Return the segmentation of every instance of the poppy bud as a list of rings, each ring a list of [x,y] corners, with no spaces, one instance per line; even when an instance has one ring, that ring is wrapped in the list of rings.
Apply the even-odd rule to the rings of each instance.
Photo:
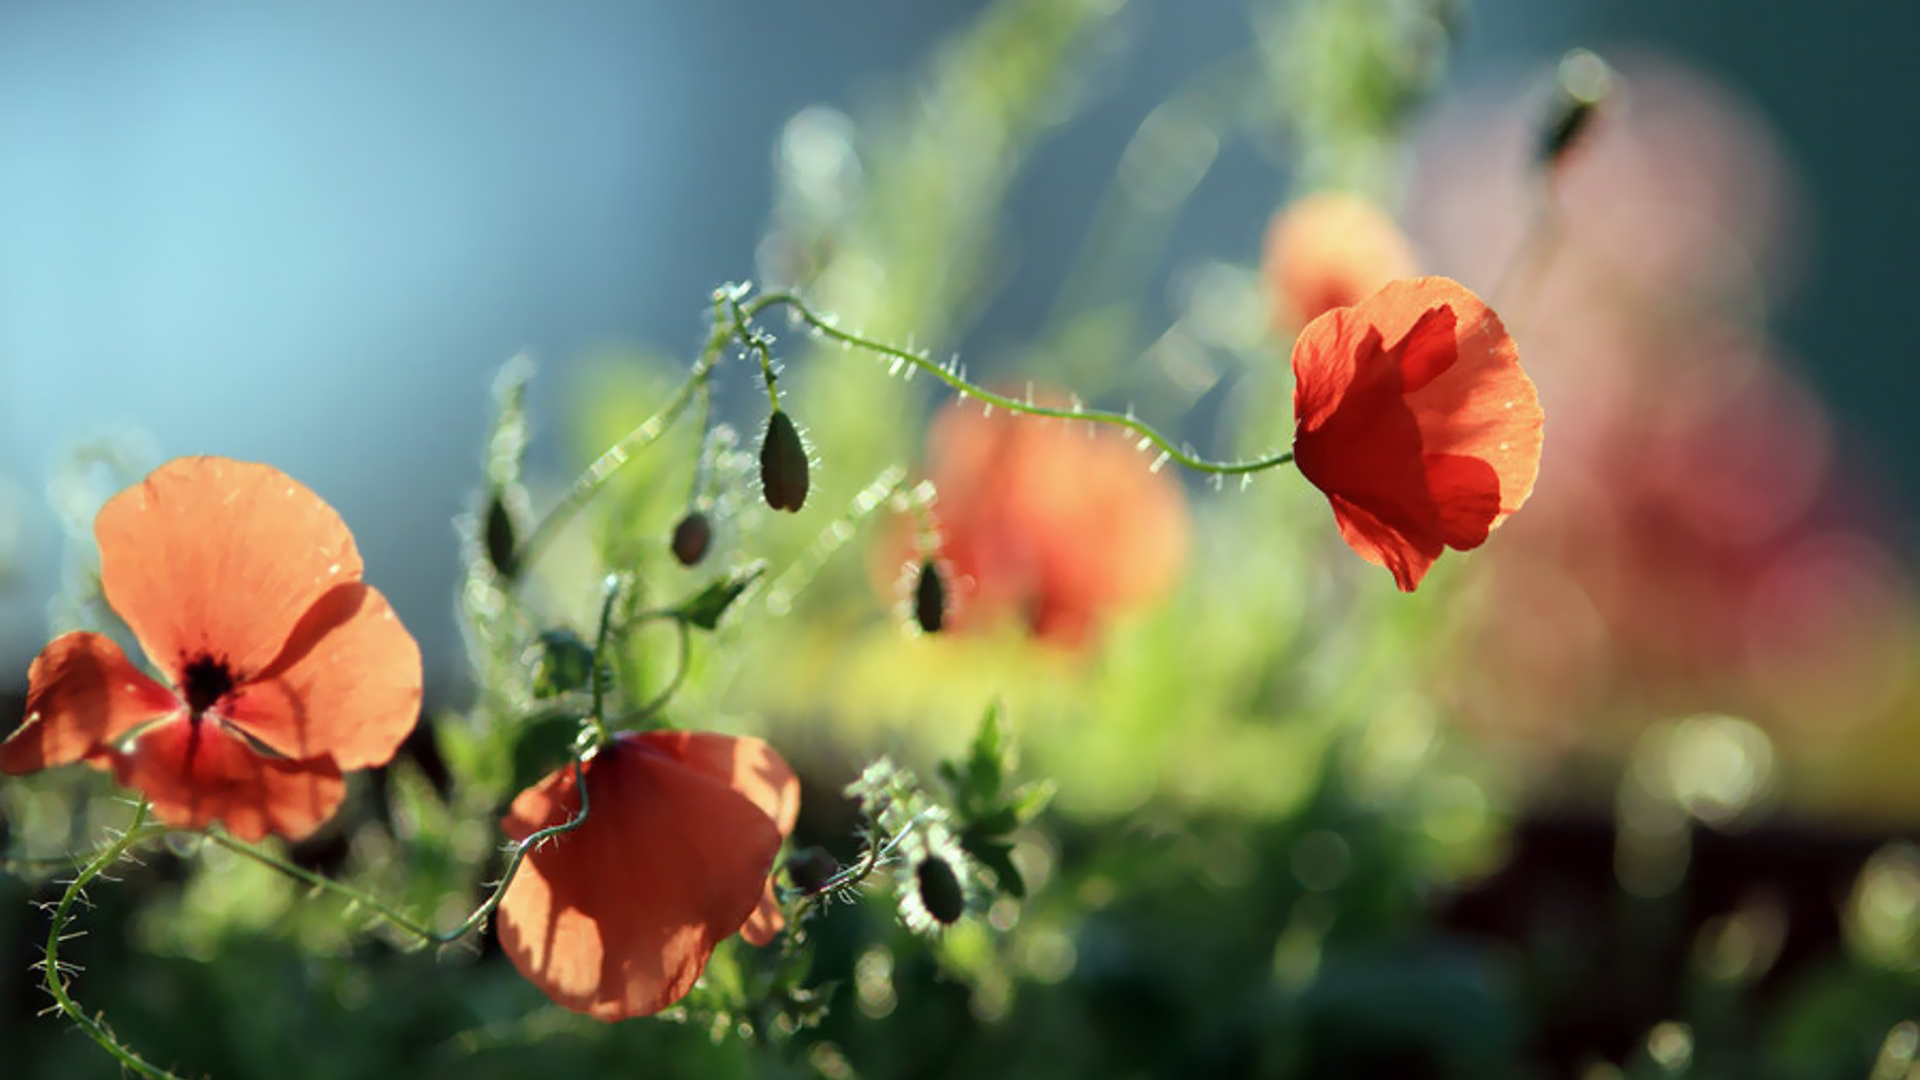
[[[500,493],[496,491],[490,496],[485,525],[484,543],[489,561],[497,573],[504,579],[511,581],[517,572],[516,529]]]
[[[928,915],[942,925],[951,926],[961,918],[965,909],[965,895],[964,890],[951,864],[940,855],[930,855],[920,861],[915,870],[915,880],[919,898]]]
[[[1566,55],[1559,66],[1558,83],[1551,108],[1540,130],[1536,147],[1536,161],[1543,167],[1552,168],[1564,159],[1590,125],[1599,107],[1611,93],[1612,73],[1606,62],[1594,53],[1577,48]]]
[[[692,567],[702,560],[710,547],[712,536],[711,524],[705,514],[698,511],[689,511],[674,528],[671,541],[671,549],[675,557],[683,566]]]
[[[776,410],[772,414],[761,449],[760,459],[763,493],[769,506],[777,510],[798,512],[804,503],[809,485],[807,455],[796,427],[785,410]]]
[[[934,560],[930,558],[921,563],[915,591],[914,608],[915,620],[922,631],[929,634],[939,633],[943,629],[946,610],[946,590],[943,578]]]

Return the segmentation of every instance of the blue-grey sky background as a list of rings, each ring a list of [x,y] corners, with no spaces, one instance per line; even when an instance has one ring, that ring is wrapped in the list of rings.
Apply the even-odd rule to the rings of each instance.
[[[13,533],[18,574],[0,596],[0,672],[19,672],[44,639],[46,604],[58,581],[59,528],[42,495],[49,466],[64,447],[97,431],[143,430],[161,457],[209,452],[275,463],[323,494],[351,523],[378,584],[425,643],[437,683],[457,672],[452,607],[456,544],[451,524],[477,481],[490,373],[522,349],[542,359],[551,405],[569,366],[601,346],[642,345],[683,353],[698,344],[707,290],[748,274],[770,201],[772,144],[788,117],[816,101],[848,109],[907,86],[939,39],[984,5],[975,0],[730,0],[546,5],[433,1],[293,6],[222,0],[135,4],[0,0],[0,543]],[[1804,2],[1617,0],[1592,3],[1480,0],[1453,63],[1458,83],[1543,65],[1572,44],[1652,43],[1691,59],[1747,96],[1771,119],[1809,194],[1810,260],[1779,318],[1780,337],[1837,406],[1850,438],[1883,458],[1908,497],[1920,489],[1920,439],[1909,418],[1920,377],[1900,314],[1920,232],[1920,148],[1911,137],[1920,102],[1904,53],[1920,35],[1920,5],[1885,4],[1845,17]],[[1045,145],[1015,192],[1011,213],[1027,275],[1044,276],[1083,236],[1097,191],[1141,118],[1191,71],[1246,44],[1245,6],[1224,0],[1134,0],[1130,51],[1085,116]],[[1202,256],[1250,260],[1286,179],[1250,150],[1224,158],[1185,220],[1168,267]],[[1044,303],[1000,304],[975,333],[999,340],[1018,335]]]

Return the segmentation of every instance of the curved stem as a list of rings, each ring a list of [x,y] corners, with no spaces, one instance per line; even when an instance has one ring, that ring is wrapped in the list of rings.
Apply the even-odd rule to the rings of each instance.
[[[297,865],[272,852],[237,838],[215,825],[207,830],[207,837],[218,845],[318,889],[330,892],[369,910],[397,929],[431,942],[444,943],[432,929],[399,912],[364,890]]]
[[[101,1020],[86,1014],[70,994],[66,984],[67,969],[59,959],[59,946],[68,939],[74,905],[81,902],[84,888],[138,843],[164,830],[146,825],[149,806],[143,801],[136,810],[133,820],[118,838],[94,855],[68,885],[54,907],[44,948],[43,982],[61,1012],[124,1067],[152,1080],[182,1080],[176,1074],[152,1064],[120,1042]]]
[[[661,436],[693,401],[696,391],[705,385],[733,333],[728,306],[737,302],[737,292],[721,290],[714,295],[714,323],[698,360],[664,407],[642,422],[599,456],[571,485],[565,495],[537,524],[516,553],[514,565],[521,570],[520,582],[525,580],[524,570],[550,543],[552,539],[602,488],[621,467]]]
[[[780,411],[780,404],[776,385],[777,375],[773,368],[771,342],[768,337],[751,326],[751,315],[743,310],[741,300],[745,294],[745,289],[733,290],[722,290],[727,294],[731,325],[731,333],[757,358],[773,411]]]
[[[1565,234],[1550,175],[1539,179],[1532,198],[1532,207],[1524,233],[1496,279],[1490,298],[1503,313],[1503,321],[1512,332],[1525,322],[1541,284]]]
[[[1064,408],[1045,406],[1002,395],[971,382],[950,367],[933,362],[929,357],[848,332],[811,310],[800,297],[790,292],[768,292],[743,305],[736,305],[736,333],[752,333],[748,321],[768,308],[782,305],[813,330],[828,338],[924,370],[964,396],[1013,412],[1035,416],[1103,424],[1127,429],[1141,438],[1140,448],[1158,447],[1162,461],[1170,460],[1193,471],[1217,475],[1248,475],[1290,463],[1294,454],[1283,450],[1257,459],[1229,462],[1210,461],[1183,449],[1149,425],[1130,414],[1075,406]]]
[[[600,744],[605,744],[611,738],[605,719],[605,686],[607,671],[607,647],[609,639],[613,606],[620,592],[620,582],[617,576],[609,575],[598,625],[590,675],[590,685],[592,705],[590,717]]]
[[[859,861],[831,876],[816,889],[804,894],[794,909],[791,921],[795,926],[819,902],[858,886],[885,862],[912,831],[933,816],[934,810],[926,809],[917,814],[900,829],[882,842],[871,845]],[[871,827],[878,828],[876,822]]]
[[[618,726],[624,729],[650,717],[666,705],[684,684],[690,668],[691,636],[691,627],[686,619],[675,614],[674,620],[678,641],[677,659],[675,673],[667,685],[651,699],[633,711],[621,717]]]
[[[585,822],[590,809],[582,761],[575,757],[573,764],[575,785],[580,797],[580,809],[574,817],[565,822],[536,831],[509,848],[510,856],[501,877],[490,894],[459,926],[448,932],[437,932],[392,908],[363,890],[298,866],[269,851],[238,839],[218,828],[209,829],[206,836],[221,846],[317,888],[334,893],[370,910],[393,926],[430,944],[441,945],[454,943],[480,927],[497,909],[526,855],[541,842],[573,830]]]
[[[702,379],[698,389],[701,407],[699,426],[701,434],[701,445],[696,458],[687,504],[689,511],[697,509],[710,478],[714,450],[713,439],[713,391],[711,381]]]

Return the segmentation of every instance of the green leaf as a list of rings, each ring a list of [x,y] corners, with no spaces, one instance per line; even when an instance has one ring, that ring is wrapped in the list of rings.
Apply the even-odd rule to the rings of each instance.
[[[1011,755],[1002,720],[1000,703],[996,700],[988,706],[972,744],[963,782],[957,786],[962,802],[974,807],[988,806],[997,802],[1006,770],[1011,764]]]
[[[970,829],[961,835],[961,844],[968,854],[993,873],[1000,891],[1016,899],[1025,899],[1026,892],[1023,878],[1011,858],[1012,844],[1003,840],[977,835]]]
[[[704,630],[713,631],[725,611],[756,581],[766,572],[767,565],[763,559],[734,570],[707,585],[702,591],[682,603],[677,610],[681,618],[691,625]]]
[[[966,824],[967,833],[987,837],[998,837],[1008,835],[1021,824],[1011,806],[1001,806],[975,817]]]
[[[1024,785],[1016,790],[1009,805],[1016,820],[1022,824],[1032,821],[1040,815],[1050,803],[1057,789],[1051,780],[1041,780]]]

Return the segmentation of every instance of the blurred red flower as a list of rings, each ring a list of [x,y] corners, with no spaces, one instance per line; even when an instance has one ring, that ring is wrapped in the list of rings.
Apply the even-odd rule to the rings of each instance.
[[[143,791],[160,821],[185,828],[220,822],[238,836],[258,840],[271,832],[298,839],[328,820],[344,796],[342,772],[387,762],[417,721],[422,685],[421,652],[379,592],[359,582],[363,565],[351,535],[333,508],[272,466],[195,456],[170,462],[107,502],[95,520],[104,595],[168,683],[157,682],[131,663],[111,639],[96,633],[71,632],[48,644],[30,666],[26,722],[0,746],[0,771],[16,775],[77,761],[112,770],[120,784]]]
[[[1705,711],[1736,714],[1830,762],[1848,752],[1840,734],[1876,720],[1907,720],[1915,687],[1913,580],[1892,553],[1895,517],[1878,488],[1873,460],[1852,451],[1817,396],[1764,334],[1767,315],[1804,267],[1800,185],[1763,118],[1726,88],[1667,58],[1615,56],[1624,88],[1592,122],[1577,153],[1545,177],[1527,171],[1540,117],[1511,85],[1459,98],[1427,133],[1409,221],[1435,263],[1467,280],[1505,280],[1523,296],[1529,369],[1556,418],[1550,477],[1480,579],[1476,605],[1460,607],[1456,646],[1472,663],[1453,666],[1457,714],[1532,751],[1631,753],[1645,724]],[[1857,778],[1835,768],[1834,787],[1852,789]],[[1552,208],[1552,230],[1537,233],[1541,206]]]
[[[1411,277],[1419,270],[1411,244],[1393,220],[1373,202],[1355,193],[1328,191],[1308,195],[1289,204],[1273,217],[1264,244],[1263,268],[1271,298],[1276,329],[1288,334],[1329,310],[1356,304],[1396,278]]]
[[[775,855],[798,815],[799,783],[786,762],[761,740],[712,734],[662,731],[618,736],[583,766],[590,811],[581,826],[534,847],[511,882],[498,909],[501,946],[523,974],[558,1004],[604,1021],[651,1014],[671,1005],[691,989],[718,943],[736,931],[755,945],[767,944],[784,925],[770,879]],[[515,841],[574,818],[581,804],[570,764],[519,794],[502,823],[507,836]]]
[[[1301,331],[1293,351],[1296,427],[1294,450],[1301,473],[1329,497],[1344,540],[1364,559],[1389,568],[1401,590],[1412,591],[1445,548],[1472,550],[1529,498],[1539,466],[1543,417],[1534,385],[1519,365],[1516,347],[1493,312],[1464,286],[1443,277],[1396,281],[1352,307],[1329,310]]]
[[[965,631],[1011,617],[1021,619],[1039,637],[1072,647],[1087,643],[1104,617],[1163,595],[1183,568],[1188,544],[1186,507],[1180,487],[1171,477],[1153,472],[1128,442],[1105,429],[1089,432],[1087,425],[1005,415],[985,416],[977,407],[956,404],[936,420],[929,439],[930,472],[939,496],[933,510],[947,582],[952,627]]]

